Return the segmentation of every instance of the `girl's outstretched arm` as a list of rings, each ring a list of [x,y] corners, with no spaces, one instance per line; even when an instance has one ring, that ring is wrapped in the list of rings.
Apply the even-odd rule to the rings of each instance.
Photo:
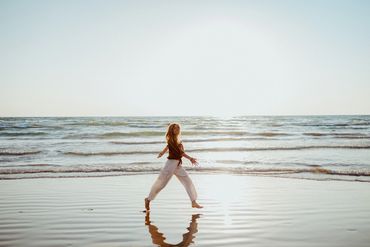
[[[180,147],[181,148],[183,157],[184,157],[190,160],[192,164],[196,164],[194,165],[198,164],[196,159],[190,156],[185,153],[183,144],[181,142]]]
[[[167,152],[168,148],[168,146],[167,146],[158,154],[157,158],[160,158],[163,154]]]

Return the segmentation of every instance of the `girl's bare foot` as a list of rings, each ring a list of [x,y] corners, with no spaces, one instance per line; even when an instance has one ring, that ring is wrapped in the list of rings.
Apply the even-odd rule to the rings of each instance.
[[[192,202],[192,207],[195,208],[203,208],[203,206],[199,205],[195,200],[193,201]]]
[[[145,198],[145,207],[148,212],[150,209],[150,200],[147,198]]]

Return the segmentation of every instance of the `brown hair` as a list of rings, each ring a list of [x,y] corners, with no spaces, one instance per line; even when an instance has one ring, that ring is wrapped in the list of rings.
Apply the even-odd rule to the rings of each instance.
[[[166,138],[169,150],[170,149],[177,154],[181,155],[183,151],[180,149],[179,145],[181,142],[180,136],[181,138],[180,124],[176,123],[172,123],[168,125],[167,129]],[[176,127],[177,128],[179,129],[179,133],[177,134],[176,135],[174,131]]]

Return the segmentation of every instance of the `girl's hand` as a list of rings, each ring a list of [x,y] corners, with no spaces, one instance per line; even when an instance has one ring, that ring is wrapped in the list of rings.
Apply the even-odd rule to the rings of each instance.
[[[160,158],[163,154],[164,153],[159,153],[157,157],[158,158]]]
[[[190,160],[193,166],[194,164],[195,166],[198,165],[197,159],[193,158],[190,159]]]

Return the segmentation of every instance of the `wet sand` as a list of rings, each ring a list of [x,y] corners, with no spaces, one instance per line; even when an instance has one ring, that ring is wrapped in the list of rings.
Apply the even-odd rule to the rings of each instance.
[[[205,207],[201,209],[192,209],[188,195],[176,177],[172,178],[168,184],[152,202],[150,213],[144,213],[144,200],[158,174],[149,174],[93,178],[24,179],[0,181],[0,246],[189,246],[352,246],[367,246],[370,242],[370,184],[360,182],[322,181],[224,174],[190,174],[197,189],[199,203]]]

